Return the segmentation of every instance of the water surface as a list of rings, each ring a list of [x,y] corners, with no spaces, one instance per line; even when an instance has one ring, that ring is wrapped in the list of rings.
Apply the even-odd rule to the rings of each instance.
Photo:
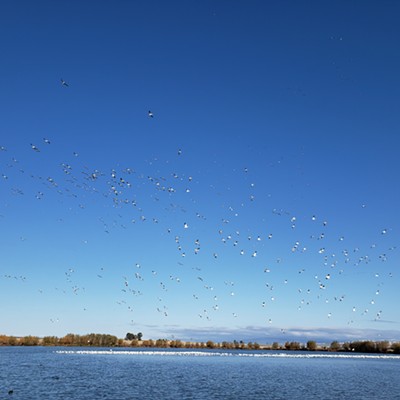
[[[73,399],[82,400],[102,399],[117,400],[140,399],[197,399],[201,400],[220,399],[400,399],[400,356],[292,352],[189,350],[103,349],[32,347],[0,347],[0,399],[8,398],[30,400],[42,399],[61,400]],[[12,395],[8,395],[8,390],[13,390]]]

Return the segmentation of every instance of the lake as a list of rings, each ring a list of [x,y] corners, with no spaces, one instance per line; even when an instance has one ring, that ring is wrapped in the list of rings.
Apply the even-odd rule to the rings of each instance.
[[[0,347],[0,399],[45,400],[66,400],[70,399],[85,400],[99,399],[120,400],[145,399],[197,399],[201,400],[220,399],[353,399],[400,399],[400,356],[365,354],[252,351],[147,349],[117,349],[41,347]]]

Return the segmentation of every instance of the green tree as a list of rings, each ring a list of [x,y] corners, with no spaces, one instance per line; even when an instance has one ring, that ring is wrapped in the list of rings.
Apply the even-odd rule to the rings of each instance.
[[[125,337],[125,340],[133,340],[137,339],[137,335],[136,335],[132,333],[128,332]]]

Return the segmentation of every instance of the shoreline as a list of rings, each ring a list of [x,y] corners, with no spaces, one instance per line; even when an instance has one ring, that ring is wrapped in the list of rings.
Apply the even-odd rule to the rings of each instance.
[[[232,341],[215,342],[210,340],[202,342],[162,339],[152,340],[154,339],[121,339],[113,335],[105,334],[96,334],[92,333],[86,335],[68,334],[64,337],[48,336],[41,337],[33,336],[16,337],[14,336],[0,335],[0,346],[26,346],[61,347],[80,347],[84,348],[97,347],[125,348],[190,349],[252,350],[271,351],[311,351],[349,353],[347,352],[366,353],[389,354],[400,354],[400,341],[393,342],[385,341],[375,341],[363,340],[340,343],[337,341],[333,341],[328,345],[319,344],[312,340],[307,341],[307,343],[288,341],[283,344],[276,342],[269,344],[260,344],[256,342]]]

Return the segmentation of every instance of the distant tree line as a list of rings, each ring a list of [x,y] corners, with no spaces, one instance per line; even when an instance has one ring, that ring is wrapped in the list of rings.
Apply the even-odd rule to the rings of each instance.
[[[216,342],[210,340],[203,342],[191,342],[187,341],[162,339],[152,340],[154,339],[143,340],[143,334],[140,332],[136,334],[127,332],[125,339],[120,339],[113,335],[105,334],[97,334],[93,333],[84,335],[79,335],[70,333],[60,338],[53,336],[46,336],[42,338],[35,336],[14,337],[0,334],[0,346],[69,346],[102,347],[134,347],[157,348],[176,348],[209,349],[252,350],[275,350],[308,351],[348,352],[369,353],[391,353],[400,354],[400,342],[378,341],[357,341],[340,343],[334,340],[329,346],[323,345],[318,345],[316,341],[310,340],[305,344],[295,341],[288,341],[283,344],[275,342],[269,345],[261,345],[256,342],[250,342],[246,343],[242,340]]]
[[[335,341],[330,344],[329,351],[343,351],[347,352],[352,351],[352,352],[373,353],[384,353],[393,352],[400,355],[400,342],[391,343],[388,341],[377,341],[379,342],[371,341],[362,341],[346,342],[341,344]]]
[[[122,346],[124,341],[112,335],[106,334],[95,334],[93,333],[85,335],[79,335],[70,333],[65,336],[60,338],[53,336],[46,336],[42,338],[35,336],[16,337],[12,336],[0,335],[0,345],[17,346],[35,346],[39,345],[46,346],[82,346],[105,347],[109,347]]]

